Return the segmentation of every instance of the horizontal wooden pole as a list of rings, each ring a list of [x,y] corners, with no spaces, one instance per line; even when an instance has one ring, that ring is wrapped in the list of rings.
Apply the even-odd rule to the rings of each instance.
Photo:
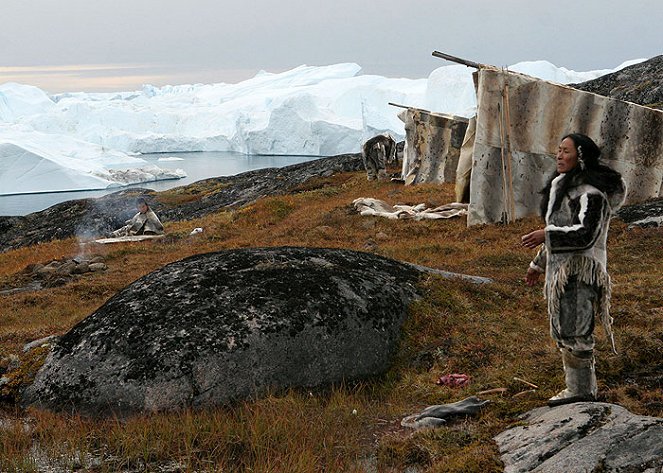
[[[441,58],[449,61],[475,68],[480,69],[485,68],[489,66],[464,59],[437,51],[433,51],[432,55],[435,57]]]

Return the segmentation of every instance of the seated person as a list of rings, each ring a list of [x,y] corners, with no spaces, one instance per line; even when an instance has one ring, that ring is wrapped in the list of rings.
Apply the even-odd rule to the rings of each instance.
[[[150,208],[144,198],[138,198],[136,202],[138,213],[131,219],[126,221],[124,226],[119,229],[114,231],[111,235],[115,237],[139,235],[160,235],[164,234],[164,228],[158,217]]]

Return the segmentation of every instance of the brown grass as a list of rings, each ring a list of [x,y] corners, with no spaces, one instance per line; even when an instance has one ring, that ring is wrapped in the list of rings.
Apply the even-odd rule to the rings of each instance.
[[[101,421],[43,412],[19,412],[8,406],[4,416],[11,424],[0,428],[0,471],[38,471],[34,446],[48,458],[58,458],[68,466],[96,471],[151,470],[157,465],[179,464],[180,471],[336,472],[361,471],[369,464],[379,471],[402,471],[411,464],[425,471],[502,471],[493,436],[518,421],[518,415],[540,405],[563,385],[561,363],[549,337],[545,307],[540,288],[527,288],[521,280],[532,253],[519,246],[520,235],[539,226],[538,219],[527,219],[512,225],[465,227],[465,219],[421,222],[360,217],[350,204],[357,197],[378,197],[392,203],[439,205],[454,200],[451,185],[403,187],[396,184],[367,182],[361,173],[348,173],[308,183],[293,195],[265,198],[246,208],[216,214],[192,221],[167,223],[167,240],[87,248],[92,253],[105,255],[109,269],[105,274],[85,274],[66,286],[3,297],[0,313],[0,354],[19,353],[22,345],[35,338],[66,331],[130,282],[168,263],[193,254],[232,248],[286,245],[349,248],[447,270],[494,278],[496,283],[482,286],[430,276],[421,282],[427,296],[412,306],[402,346],[391,371],[381,379],[315,391],[295,390],[226,408]],[[619,355],[612,355],[599,328],[597,350],[599,386],[603,400],[618,403],[639,414],[662,416],[663,304],[659,295],[663,280],[663,231],[631,229],[615,220],[609,239],[609,261],[614,283],[613,311]],[[506,394],[485,395],[493,401],[479,416],[454,422],[447,427],[413,433],[400,427],[400,419],[429,405],[451,402],[496,386],[507,388]],[[0,254],[0,284],[11,285],[25,266],[79,253],[79,243],[68,239]],[[471,375],[470,386],[452,389],[434,384],[438,377],[455,371]],[[530,388],[513,377],[523,378],[540,386],[536,392],[513,396]],[[185,194],[163,195],[159,199],[170,202],[191,198]],[[204,233],[188,236],[193,227],[204,227]]]

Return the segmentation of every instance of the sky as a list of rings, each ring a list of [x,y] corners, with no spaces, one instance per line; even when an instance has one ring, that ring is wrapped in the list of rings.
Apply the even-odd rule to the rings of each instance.
[[[198,83],[237,82],[254,76],[258,71],[281,72],[303,64],[319,66],[351,61],[362,66],[362,73],[392,77],[425,78],[436,68],[450,63],[430,55],[436,50],[481,63],[506,66],[522,61],[543,59],[575,71],[612,68],[627,60],[663,55],[663,0],[380,0],[240,0],[2,0],[0,7],[0,82],[18,82],[39,86],[48,92],[137,90],[144,84],[156,85]]]

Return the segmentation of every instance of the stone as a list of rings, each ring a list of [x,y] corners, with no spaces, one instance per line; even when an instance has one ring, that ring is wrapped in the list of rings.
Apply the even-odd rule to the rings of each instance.
[[[39,269],[37,271],[37,275],[43,277],[47,277],[51,275],[56,273],[57,269],[57,268],[53,266],[47,265],[48,266],[43,266]]]
[[[515,427],[499,434],[495,437],[505,468],[505,473],[531,472],[545,473],[606,472],[631,472],[660,471],[663,467],[663,418],[636,415],[615,404],[582,402],[550,408],[545,407],[532,410],[522,417],[528,424]]]
[[[58,338],[56,335],[52,335],[35,340],[24,345],[23,352],[26,353],[36,348],[53,344]]]
[[[43,264],[37,263],[36,264],[30,265],[28,268],[27,272],[34,274],[38,274],[45,266]]]
[[[76,267],[77,266],[75,262],[71,261],[68,261],[63,264],[57,268],[56,273],[60,275],[69,275],[73,272]]]
[[[194,256],[165,266],[126,287],[58,340],[32,384],[23,394],[23,404],[56,410],[71,410],[83,413],[104,414],[159,411],[217,405],[291,387],[312,387],[384,374],[397,347],[409,302],[418,295],[415,285],[421,272],[412,266],[374,255],[347,250],[286,247],[282,248],[230,250]]]
[[[663,199],[653,199],[646,202],[622,207],[617,213],[617,216],[623,221],[629,225],[629,229],[637,226],[643,228],[663,226]]]
[[[71,273],[74,274],[83,274],[91,271],[91,270],[88,263],[84,261],[83,261],[79,263],[72,269]]]
[[[88,265],[89,270],[93,272],[102,271],[106,270],[107,269],[107,265],[105,263],[101,262],[95,262],[97,263],[92,263]]]

